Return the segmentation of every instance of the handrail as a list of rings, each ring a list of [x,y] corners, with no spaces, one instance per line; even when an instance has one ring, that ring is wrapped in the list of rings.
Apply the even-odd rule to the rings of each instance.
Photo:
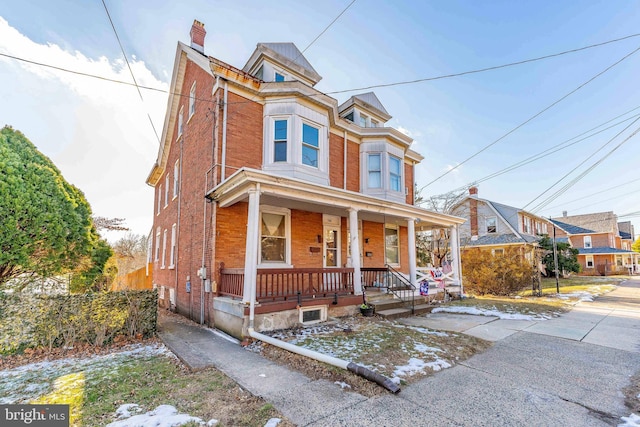
[[[416,287],[399,272],[389,265],[386,265],[388,273],[387,278],[388,282],[392,279],[396,282],[394,283],[387,282],[387,289],[390,291],[402,301],[406,305],[407,301],[402,295],[410,294],[409,300],[411,303],[411,313],[415,314],[415,295]],[[403,286],[397,286],[398,281]]]

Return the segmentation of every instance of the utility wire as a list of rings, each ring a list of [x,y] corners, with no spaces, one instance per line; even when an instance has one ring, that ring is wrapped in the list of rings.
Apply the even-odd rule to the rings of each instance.
[[[639,127],[620,143],[593,164],[586,170],[563,187],[541,202],[536,205],[532,210],[534,212],[538,211],[546,206],[565,192],[590,172],[640,131]],[[633,125],[640,120],[640,117],[638,117],[601,147],[589,156],[561,178],[526,205],[523,208],[523,209],[532,204],[552,188],[558,184],[568,176],[575,171],[587,161],[600,151]]]
[[[622,197],[629,197],[630,193],[626,191],[626,193],[616,196],[605,199],[600,199],[597,201],[597,205],[598,204],[608,201],[618,199]],[[609,190],[610,189],[606,190],[605,190],[590,194],[590,195],[574,200],[574,202],[580,200],[586,199],[587,197],[591,197],[597,194],[600,194],[604,192]],[[588,205],[581,206],[573,209],[577,210],[580,210],[591,206],[595,203],[591,203]],[[623,185],[621,184],[611,188],[617,188]],[[557,209],[558,206],[553,207]],[[636,191],[640,193],[640,191],[636,190]],[[546,209],[550,209],[552,208],[548,208]],[[633,180],[636,181],[638,180]],[[565,203],[568,204],[570,203]]]
[[[429,186],[477,156],[502,140],[519,129],[556,105],[607,72],[640,50],[640,47],[635,49],[620,59],[574,89],[561,97],[545,108],[532,116],[489,144],[485,146],[481,149],[453,167],[437,177],[422,187],[420,191]]]
[[[301,52],[299,56],[301,55],[323,35],[341,16],[354,4],[356,0],[352,0],[342,11],[339,15],[338,15],[323,29],[321,33],[319,33],[317,37],[310,42]]]
[[[132,78],[140,98],[144,106],[144,99],[133,72],[127,56],[116,29],[106,4],[105,0],[101,0],[116,38]],[[151,118],[150,114],[147,111],[147,115],[152,128],[157,139],[160,144],[160,138],[158,134]]]
[[[546,59],[572,53],[579,51],[597,47],[635,37],[640,36],[640,33],[630,35],[596,44],[540,57],[521,61],[514,63],[506,64],[458,73],[432,77],[415,81],[415,83],[423,81],[436,80],[456,77],[462,75],[478,73]],[[180,96],[189,96],[184,95],[179,92],[173,92],[163,89],[141,85],[88,73],[81,72],[40,62],[35,61],[0,52],[0,56],[35,65],[55,69],[60,71],[120,84],[132,86],[136,86],[137,88]],[[309,97],[328,95],[346,92],[364,90],[379,87],[384,87],[403,84],[411,84],[412,82],[408,81],[406,82],[399,82],[361,88],[356,88],[330,92],[320,92],[314,95],[306,95]],[[229,105],[234,104],[251,103],[250,99],[245,101],[228,102]],[[211,99],[196,98],[196,100],[213,103]]]
[[[566,202],[561,205],[555,205],[551,207],[548,207],[548,209],[553,209],[562,207],[572,203],[586,199],[609,191],[635,182],[640,181],[640,178],[625,182],[621,184],[616,185],[597,192],[591,193],[586,195]],[[628,192],[626,194],[609,199],[598,201],[600,202],[613,199],[624,196],[628,196]],[[575,209],[580,209],[587,206],[585,206]]]

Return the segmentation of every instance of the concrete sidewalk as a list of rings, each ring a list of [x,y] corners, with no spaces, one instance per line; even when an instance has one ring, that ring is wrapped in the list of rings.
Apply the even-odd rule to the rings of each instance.
[[[209,330],[174,316],[162,317],[159,327],[159,335],[168,347],[190,367],[198,370],[212,365],[252,393],[270,402],[294,424],[308,426],[381,426],[427,425],[431,426],[472,425],[476,426],[565,425],[596,426],[616,425],[622,416],[628,416],[622,393],[631,376],[640,372],[639,332],[640,282],[625,282],[615,291],[599,298],[593,303],[582,303],[571,312],[558,318],[544,322],[501,321],[495,318],[445,314],[433,317],[428,327],[440,329],[445,326],[492,338],[496,342],[490,349],[450,368],[409,386],[396,395],[389,394],[374,398],[367,398],[324,380],[312,380],[249,351]]]

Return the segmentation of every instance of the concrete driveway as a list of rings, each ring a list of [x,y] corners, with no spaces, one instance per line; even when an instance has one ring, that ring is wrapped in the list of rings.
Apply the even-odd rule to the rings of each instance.
[[[427,327],[461,332],[496,341],[490,349],[420,382],[404,387],[402,393],[367,400],[306,425],[357,426],[361,425],[410,426],[522,426],[594,426],[617,425],[622,422],[621,417],[631,415],[624,403],[623,388],[629,384],[629,378],[640,371],[640,281],[628,281],[619,285],[618,289],[591,302],[582,302],[570,312],[556,319],[534,322],[441,313],[409,319],[410,323]]]

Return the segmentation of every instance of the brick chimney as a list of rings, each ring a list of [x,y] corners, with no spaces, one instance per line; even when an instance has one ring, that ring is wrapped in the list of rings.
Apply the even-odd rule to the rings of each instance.
[[[477,201],[478,188],[474,186],[469,188],[470,201],[469,199],[470,209],[470,220],[471,236],[478,236],[479,229],[478,228],[478,199]]]
[[[195,19],[192,26],[190,32],[191,42],[190,46],[204,55],[204,40],[206,35],[206,31],[204,28],[204,24],[196,20]]]

